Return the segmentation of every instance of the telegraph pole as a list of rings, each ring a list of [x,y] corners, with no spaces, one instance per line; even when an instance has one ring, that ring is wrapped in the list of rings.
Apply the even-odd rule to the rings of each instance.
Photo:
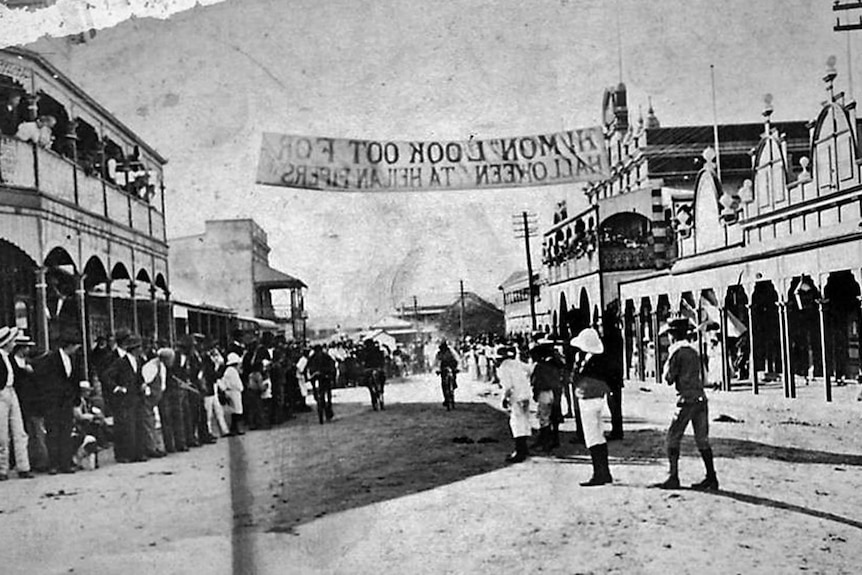
[[[413,298],[414,318],[416,334],[417,344],[420,340],[420,330],[418,310],[418,298],[414,294]]]
[[[465,313],[465,304],[464,285],[464,281],[460,279],[460,337],[463,342],[465,335],[464,317]]]
[[[532,261],[529,238],[537,235],[536,227],[537,223],[537,217],[535,213],[524,211],[521,214],[513,216],[513,225],[515,233],[515,237],[519,239],[524,238],[528,278],[529,300],[532,331],[537,331],[537,324],[534,297],[534,284],[532,266]]]
[[[848,63],[847,71],[848,73],[848,93],[851,99],[853,98],[853,76],[852,53],[850,31],[862,30],[862,1],[852,1],[842,2],[839,0],[835,0],[832,10],[840,15],[836,17],[836,23],[832,30],[839,32],[845,32],[846,38],[846,47]],[[854,11],[853,14],[859,16],[858,22],[854,23],[849,21],[850,11]],[[847,13],[848,17],[847,22],[842,23],[840,13]]]

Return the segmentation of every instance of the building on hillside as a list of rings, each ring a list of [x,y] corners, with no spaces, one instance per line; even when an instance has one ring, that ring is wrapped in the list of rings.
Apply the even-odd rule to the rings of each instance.
[[[454,338],[460,334],[462,301],[461,295],[456,293],[447,294],[439,293],[420,296],[402,301],[394,317],[413,323],[419,331],[419,338],[424,340],[437,339],[443,337]],[[496,306],[473,292],[465,291],[463,295],[464,323],[464,334],[496,333],[503,334],[505,327],[503,312]]]
[[[175,285],[177,299],[195,306],[218,307],[232,310],[236,313],[240,328],[279,332],[292,339],[303,340],[307,337],[305,326],[307,318],[304,306],[304,292],[306,285],[300,280],[269,266],[269,248],[266,232],[252,219],[206,220],[204,234],[170,239],[170,259]],[[273,298],[274,292],[288,292],[283,296],[284,305]]]
[[[41,349],[50,347],[61,330],[74,329],[83,333],[88,349],[97,337],[124,327],[152,340],[171,341],[170,301],[164,202],[163,157],[43,57],[23,49],[11,48],[0,50],[0,129],[0,324],[18,326],[37,341]]]
[[[664,270],[676,257],[676,233],[685,233],[694,215],[692,209],[693,192],[704,163],[719,163],[726,189],[736,190],[750,176],[751,166],[750,150],[757,146],[763,127],[759,124],[718,125],[720,159],[713,149],[713,126],[662,127],[650,105],[646,121],[642,118],[634,125],[629,124],[625,85],[620,84],[617,88],[607,91],[604,98],[605,138],[611,169],[609,177],[586,188],[588,207],[578,213],[568,213],[564,203],[557,206],[552,226],[544,232],[542,259],[546,281],[542,294],[551,313],[552,332],[566,336],[592,324],[618,333],[618,284]],[[789,159],[796,161],[809,150],[805,122],[789,122],[773,126],[784,135],[783,144]]]
[[[499,288],[502,294],[505,323],[505,331],[507,335],[528,334],[533,332],[532,320],[529,297],[530,291],[527,271],[519,271],[513,273],[503,281]],[[551,328],[551,317],[546,303],[542,298],[542,281],[539,273],[534,272],[533,285],[534,310],[536,318],[536,330],[550,332]]]
[[[671,313],[681,312],[715,324],[713,363],[724,387],[748,385],[756,394],[766,381],[780,381],[786,397],[795,397],[797,379],[822,381],[827,401],[831,399],[831,385],[834,380],[856,380],[860,374],[860,286],[862,282],[862,177],[856,104],[834,90],[835,71],[832,57],[825,76],[826,98],[812,120],[802,153],[795,150],[789,131],[772,123],[772,98],[766,100],[760,138],[752,153],[752,174],[741,188],[728,184],[712,162],[703,167],[696,178],[691,220],[685,232],[676,234],[677,258],[666,268],[619,284],[626,346],[625,363],[630,377],[644,377],[642,341],[655,340],[658,327]],[[667,341],[660,337],[654,372],[667,356]]]

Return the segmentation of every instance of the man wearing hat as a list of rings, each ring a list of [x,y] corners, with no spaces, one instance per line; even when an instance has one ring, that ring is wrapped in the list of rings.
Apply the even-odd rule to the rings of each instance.
[[[690,421],[694,429],[696,443],[703,459],[706,470],[706,479],[692,486],[693,489],[717,491],[719,487],[708,437],[709,418],[708,413],[708,404],[704,389],[702,364],[699,352],[690,344],[689,339],[694,327],[687,318],[676,318],[669,321],[664,331],[669,334],[671,341],[669,356],[664,368],[663,379],[670,385],[675,386],[677,394],[677,409],[667,434],[667,453],[669,461],[669,476],[665,481],[653,486],[665,489],[676,489],[680,487],[678,472],[681,440]]]
[[[553,416],[555,396],[562,386],[562,374],[563,362],[557,355],[552,340],[543,339],[538,341],[530,351],[530,356],[535,364],[532,370],[531,377],[534,398],[537,403],[537,413],[539,421],[539,434],[534,447],[541,447],[545,453],[549,453],[558,442],[558,438],[554,436],[554,431],[551,427],[554,423]]]
[[[28,439],[24,429],[24,424],[19,402],[14,387],[15,380],[13,362],[10,355],[15,347],[15,341],[18,335],[18,328],[5,327],[0,327],[0,481],[8,480],[10,432],[12,432],[12,441],[14,445],[18,475],[22,478],[31,478],[28,451]]]
[[[499,363],[497,371],[503,391],[503,408],[509,410],[510,414],[509,422],[515,444],[515,451],[505,459],[510,463],[518,463],[524,461],[529,455],[528,441],[531,434],[530,413],[530,379],[531,367],[517,359],[518,353],[514,346],[502,345],[495,352]]]
[[[147,456],[153,458],[160,458],[166,455],[163,436],[156,427],[156,411],[161,402],[166,386],[168,375],[168,369],[173,363],[175,359],[175,352],[170,348],[159,348],[155,357],[144,363],[141,371],[144,384],[144,392],[142,416],[142,421],[144,425],[144,442]]]
[[[230,431],[227,436],[235,436],[244,434],[239,425],[239,420],[243,414],[243,403],[242,399],[243,385],[239,372],[239,367],[241,363],[241,357],[236,353],[231,352],[227,354],[225,370],[221,378],[217,383],[217,388],[224,392],[227,398],[228,402],[225,406],[225,415],[230,421]]]
[[[29,462],[33,471],[43,472],[48,470],[49,464],[44,417],[44,400],[41,383],[34,373],[34,369],[30,363],[30,353],[35,347],[35,343],[28,337],[19,332],[12,354],[12,365],[14,373],[14,388],[17,394],[23,418],[25,431],[28,437],[28,444]]]
[[[144,381],[141,372],[143,362],[141,338],[134,333],[118,340],[119,358],[112,363],[105,372],[106,386],[114,408],[114,457],[119,464],[146,460],[142,418]]]
[[[48,450],[50,473],[56,474],[58,470],[63,473],[74,473],[72,442],[72,433],[74,418],[73,408],[79,396],[79,383],[84,379],[78,355],[82,342],[81,337],[76,330],[69,328],[61,332],[56,350],[41,357],[34,365],[35,373],[41,384],[44,398],[45,414],[46,440]]]
[[[575,393],[578,398],[578,408],[581,414],[584,438],[585,443],[590,452],[593,469],[592,477],[579,485],[586,487],[597,486],[613,483],[608,462],[608,448],[603,431],[602,414],[606,396],[610,390],[607,381],[607,368],[604,364],[604,346],[597,331],[592,328],[585,328],[570,342],[573,348],[579,350],[574,377]]]

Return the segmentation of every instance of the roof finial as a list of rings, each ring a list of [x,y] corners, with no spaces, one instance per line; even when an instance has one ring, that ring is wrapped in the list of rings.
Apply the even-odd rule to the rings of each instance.
[[[835,55],[831,55],[827,58],[826,65],[826,72],[823,79],[826,84],[826,89],[830,96],[830,101],[833,101],[833,84],[837,74],[835,66],[837,59]]]
[[[647,124],[647,128],[659,128],[660,124],[659,120],[655,114],[652,102],[651,97],[648,97],[649,106],[648,109]]]

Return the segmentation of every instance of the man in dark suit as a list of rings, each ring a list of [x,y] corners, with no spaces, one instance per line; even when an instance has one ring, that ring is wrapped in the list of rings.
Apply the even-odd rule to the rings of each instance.
[[[78,353],[81,348],[81,336],[71,330],[61,333],[58,349],[39,358],[34,366],[35,375],[39,380],[44,401],[46,437],[49,459],[49,473],[56,474],[58,470],[63,473],[74,473],[72,458],[72,432],[74,417],[73,408],[80,394],[80,382],[83,378]]]
[[[142,415],[144,407],[144,383],[141,371],[143,364],[141,337],[131,334],[118,340],[119,357],[105,370],[105,381],[104,386],[111,400],[114,411],[114,450],[115,460],[119,463],[128,463],[146,460]]]

